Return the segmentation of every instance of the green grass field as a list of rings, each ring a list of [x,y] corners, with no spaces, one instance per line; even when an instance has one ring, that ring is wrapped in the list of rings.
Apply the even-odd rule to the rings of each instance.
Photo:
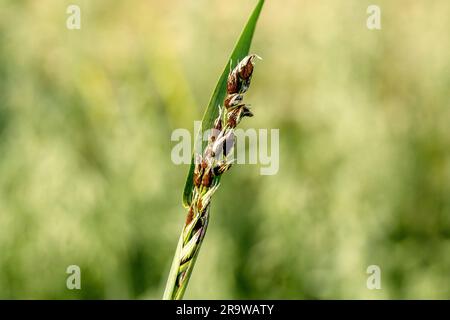
[[[184,298],[191,299],[328,299],[401,299],[450,298],[450,36],[450,1],[376,1],[381,9],[382,30],[368,30],[366,8],[374,2],[355,0],[323,1],[267,1],[260,18],[251,51],[262,56],[246,100],[252,103],[255,116],[242,123],[243,128],[280,129],[280,167],[277,175],[261,177],[259,165],[236,165],[225,178],[213,201],[209,229]],[[171,163],[171,131],[183,127],[193,131],[193,120],[200,120],[225,62],[255,2],[206,0],[140,1],[73,0],[1,1],[0,17],[0,298],[103,299],[117,298],[160,299],[186,212],[180,203],[188,167]],[[78,4],[81,9],[81,30],[66,29],[67,5]],[[66,267],[77,264],[81,269],[81,290],[66,289]],[[366,268],[371,265],[380,266],[382,289],[368,290]]]

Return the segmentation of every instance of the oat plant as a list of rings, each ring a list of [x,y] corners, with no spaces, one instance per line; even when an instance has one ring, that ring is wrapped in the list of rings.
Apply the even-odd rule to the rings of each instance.
[[[203,134],[204,129],[209,130],[208,140],[202,144],[200,153],[194,153],[183,194],[183,204],[187,210],[187,216],[179,240],[167,282],[163,299],[182,299],[195,264],[196,259],[205,235],[209,221],[211,202],[212,197],[220,185],[221,176],[231,168],[233,162],[234,130],[243,118],[253,116],[248,105],[243,102],[244,95],[249,88],[257,55],[248,53],[255,28],[264,0],[259,0],[243,31],[217,84],[203,118],[201,130],[196,134]]]

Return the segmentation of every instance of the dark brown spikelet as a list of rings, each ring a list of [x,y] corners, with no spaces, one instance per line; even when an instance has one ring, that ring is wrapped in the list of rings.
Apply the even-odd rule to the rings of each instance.
[[[227,121],[228,125],[232,128],[235,128],[237,125],[237,113],[235,112],[233,112],[229,114],[229,117]]]
[[[232,106],[232,103],[233,95],[228,95],[226,99],[224,101],[224,105],[227,109]]]
[[[253,71],[253,62],[254,56],[248,56],[246,59],[241,62],[242,64],[241,66],[240,64],[239,77],[243,80],[247,81],[251,78]]]
[[[229,74],[227,82],[227,93],[230,94],[234,94],[239,92],[240,90],[240,83],[238,75],[235,69]]]
[[[243,97],[241,94],[231,94],[227,96],[228,97],[224,100],[224,104],[227,110],[229,108],[237,105],[242,101]]]
[[[219,176],[221,175],[231,167],[231,164],[229,163],[223,163],[219,165],[218,165],[213,169],[214,171],[214,175]]]
[[[213,172],[214,176],[219,176],[221,174],[220,170],[220,166],[218,165],[217,165],[213,168]]]
[[[241,116],[244,117],[253,117],[253,113],[250,110],[245,104],[242,108],[242,112]]]
[[[202,179],[202,185],[206,187],[209,187],[211,184],[212,180],[212,176],[210,171],[208,171],[204,173]]]

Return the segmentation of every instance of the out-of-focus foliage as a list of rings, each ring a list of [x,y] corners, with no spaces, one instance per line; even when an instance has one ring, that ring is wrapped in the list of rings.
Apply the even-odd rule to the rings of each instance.
[[[243,123],[243,127],[280,128],[280,170],[276,176],[261,176],[257,165],[235,166],[225,178],[213,202],[210,226],[185,298],[450,298],[450,36],[450,1],[378,1],[382,11],[382,31],[371,31],[366,28],[367,6],[373,2],[356,0],[317,1],[267,1],[255,34],[253,51],[265,58],[257,67],[247,101],[252,103],[255,117]],[[193,130],[193,120],[200,118],[231,48],[255,2],[195,0],[153,1],[55,1],[1,1],[0,17],[0,298],[160,298],[185,214],[180,201],[188,166],[175,166],[170,159],[172,129],[183,127]],[[382,290],[366,289],[366,267],[379,264],[382,272]],[[66,30],[67,5],[78,4],[81,8],[82,30]],[[81,266],[82,290],[66,289],[66,267],[73,264]]]

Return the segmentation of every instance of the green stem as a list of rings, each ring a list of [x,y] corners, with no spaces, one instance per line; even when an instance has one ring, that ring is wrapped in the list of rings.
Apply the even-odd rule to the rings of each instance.
[[[197,259],[198,253],[199,255],[200,250],[207,228],[209,220],[209,208],[206,210],[208,210],[205,216],[205,222],[203,228],[204,228],[202,236],[199,238],[198,243],[196,247],[195,252],[189,263],[188,269],[186,271],[185,278],[182,283],[182,284],[175,293],[174,300],[181,300],[183,297],[189,281]]]
[[[183,233],[184,229],[183,227],[178,243],[171,267],[166,285],[163,297],[163,300],[172,300],[176,286],[176,282],[180,265],[182,244],[183,244]]]
[[[186,289],[193,269],[202,243],[206,232],[209,220],[209,206],[206,212],[202,218],[204,220],[202,233],[195,247],[193,256],[186,262],[182,266],[181,259],[182,259],[181,254],[183,245],[185,245],[184,236],[183,237],[187,225],[185,225],[181,233],[180,237],[175,254],[170,271],[163,297],[163,300],[180,300],[182,299]],[[183,281],[182,281],[180,286],[177,281],[179,275],[183,272],[185,272]],[[180,267],[184,267],[182,271]]]

